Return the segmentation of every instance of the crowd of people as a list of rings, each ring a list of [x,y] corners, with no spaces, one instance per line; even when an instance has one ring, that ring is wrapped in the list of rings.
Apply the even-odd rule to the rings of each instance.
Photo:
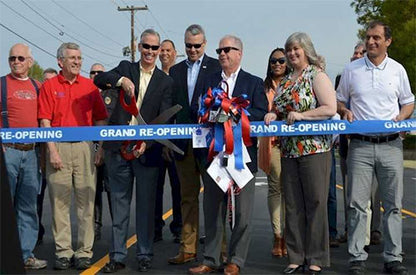
[[[207,42],[204,30],[199,24],[190,25],[184,32],[186,59],[176,64],[176,49],[173,41],[160,39],[160,34],[151,28],[142,32],[138,46],[141,59],[137,62],[121,61],[118,66],[108,71],[98,62],[90,68],[90,79],[81,76],[82,56],[80,47],[74,42],[63,43],[57,51],[58,72],[53,69],[45,69],[43,84],[27,76],[34,60],[30,48],[23,43],[12,46],[8,58],[11,72],[1,78],[1,127],[6,128],[43,127],[68,127],[112,125],[136,125],[152,121],[178,103],[182,108],[170,122],[180,124],[198,124],[199,99],[211,88],[219,87],[226,91],[229,99],[244,95],[248,102],[249,121],[263,121],[268,124],[275,120],[284,120],[288,125],[296,122],[331,119],[337,112],[344,120],[388,120],[399,121],[409,118],[414,109],[414,99],[405,68],[386,54],[392,39],[390,27],[376,20],[367,26],[365,42],[356,46],[353,57],[338,80],[336,91],[325,71],[325,60],[316,51],[308,33],[296,32],[289,36],[283,47],[270,51],[265,81],[242,69],[243,43],[239,36],[223,35],[216,50],[218,60],[204,53]],[[231,186],[235,194],[234,223],[227,229],[229,208],[227,196],[207,171],[211,161],[208,157],[208,148],[193,148],[191,140],[176,140],[175,145],[183,151],[183,156],[155,141],[138,142],[131,149],[131,158],[126,157],[123,141],[88,141],[33,143],[2,143],[10,189],[15,211],[24,265],[26,269],[41,269],[47,267],[47,262],[35,257],[33,250],[43,239],[44,229],[41,222],[43,199],[47,186],[52,210],[52,231],[55,247],[54,269],[65,270],[74,267],[80,270],[90,268],[94,241],[101,238],[103,205],[101,192],[106,191],[111,219],[111,238],[108,261],[102,272],[113,273],[126,267],[130,206],[134,189],[137,243],[136,252],[138,271],[145,272],[152,268],[154,243],[163,239],[163,188],[167,171],[172,192],[173,218],[169,226],[175,242],[180,243],[178,254],[166,260],[171,264],[179,265],[197,260],[198,244],[203,241],[203,262],[187,271],[191,274],[202,274],[222,271],[229,275],[239,274],[246,261],[250,243],[255,189],[255,176],[242,188]],[[349,274],[365,274],[369,243],[379,243],[381,234],[378,226],[371,230],[371,207],[375,218],[383,201],[384,272],[392,274],[408,274],[402,262],[402,229],[401,212],[403,192],[403,148],[398,132],[374,134],[354,134],[340,137],[340,154],[344,188],[345,232],[338,240],[336,229],[336,215],[334,142],[332,135],[305,135],[281,137],[251,138],[252,145],[247,147],[250,160],[247,167],[254,176],[260,167],[267,175],[268,189],[267,201],[273,235],[271,255],[288,258],[288,264],[283,274],[305,273],[317,274],[330,265],[330,247],[348,240]],[[199,210],[200,185],[204,185],[203,206],[205,236],[200,239]],[[77,246],[73,248],[70,214],[73,201],[77,220]],[[139,115],[132,114],[119,103],[120,90],[125,91],[124,101],[136,103]],[[156,65],[158,57],[162,65],[161,70]]]

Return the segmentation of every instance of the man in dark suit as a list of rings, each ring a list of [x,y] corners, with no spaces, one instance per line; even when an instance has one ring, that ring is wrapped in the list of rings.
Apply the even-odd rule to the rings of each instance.
[[[243,46],[241,40],[237,37],[231,35],[227,35],[221,39],[217,51],[222,70],[211,75],[205,79],[203,89],[198,90],[198,96],[204,93],[209,87],[213,88],[218,86],[223,81],[227,82],[229,97],[237,97],[242,94],[246,94],[250,104],[247,109],[250,114],[249,119],[252,121],[258,121],[262,120],[267,111],[268,104],[261,79],[242,70],[240,66],[241,62]],[[205,238],[204,260],[202,264],[189,270],[191,274],[201,274],[214,272],[221,266],[222,260],[220,256],[227,209],[227,202],[226,195],[205,171],[202,174],[204,185],[204,212],[206,240]],[[253,179],[248,182],[235,197],[235,224],[231,231],[230,243],[228,247],[228,263],[223,274],[239,274],[239,270],[243,267],[247,256],[250,239],[250,222],[252,214],[254,200],[255,182],[255,174],[257,171],[257,142],[256,138],[252,138],[252,146],[247,148],[251,159],[247,166],[254,175]],[[196,112],[198,107],[195,103],[191,109]]]
[[[127,239],[129,218],[129,212],[134,181],[136,183],[136,233],[138,237],[136,254],[140,271],[148,271],[151,267],[151,261],[153,254],[154,218],[155,198],[162,148],[160,144],[150,141],[143,143],[138,150],[133,150],[136,160],[125,160],[120,153],[121,142],[115,141],[113,142],[105,142],[103,146],[105,150],[105,162],[108,166],[109,185],[113,217],[112,232],[112,244],[110,250],[110,261],[104,268],[104,272],[111,273],[123,268],[127,253],[126,243]],[[150,122],[165,110],[172,106],[172,79],[156,67],[155,63],[160,52],[160,35],[152,29],[147,29],[141,35],[138,46],[141,56],[140,62],[132,63],[124,60],[115,68],[108,72],[104,72],[96,76],[94,82],[101,89],[120,87],[127,93],[125,100],[129,101],[132,96],[136,97],[139,111],[145,121]],[[137,125],[138,121],[122,108],[120,104],[117,104],[109,120],[109,125]]]
[[[185,32],[185,41],[186,53],[188,58],[171,68],[169,74],[174,79],[173,94],[173,100],[174,104],[179,104],[183,107],[176,117],[176,124],[190,124],[197,123],[197,116],[191,112],[190,106],[197,103],[199,94],[194,92],[201,90],[204,77],[211,73],[221,70],[218,60],[210,57],[205,54],[205,47],[207,42],[203,28],[199,25],[194,24],[188,27]],[[169,259],[169,263],[174,264],[182,264],[196,259],[196,254],[198,241],[199,221],[199,207],[198,198],[200,190],[200,176],[202,167],[201,160],[196,157],[192,148],[192,143],[188,140],[177,140],[176,144],[185,152],[185,156],[176,155],[176,164],[181,187],[181,200],[182,222],[181,244],[179,252],[175,257]]]

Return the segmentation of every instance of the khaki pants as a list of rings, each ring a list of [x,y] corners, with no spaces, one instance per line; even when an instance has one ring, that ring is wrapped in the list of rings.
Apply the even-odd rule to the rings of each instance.
[[[56,253],[56,257],[79,258],[85,257],[92,258],[92,249],[94,238],[94,205],[96,184],[95,183],[95,166],[93,160],[94,156],[92,148],[92,142],[80,142],[68,143],[64,142],[55,144],[64,166],[61,170],[55,170],[47,160],[46,173],[49,188],[49,192],[52,210],[52,230],[55,241]],[[77,244],[76,252],[72,249],[71,226],[70,215],[72,190],[74,192],[78,229]]]
[[[199,226],[199,196],[201,183],[200,182],[200,174],[201,168],[197,162],[192,151],[191,142],[188,148],[188,153],[183,160],[176,160],[177,170],[181,188],[181,204],[182,224],[183,222],[181,237],[181,246],[180,251],[188,253],[196,253],[197,249]]]
[[[271,150],[270,173],[267,177],[268,181],[268,205],[271,221],[273,232],[276,236],[282,237],[284,228],[284,217],[285,209],[284,204],[282,183],[280,177],[281,170],[280,153],[278,146],[272,146]]]

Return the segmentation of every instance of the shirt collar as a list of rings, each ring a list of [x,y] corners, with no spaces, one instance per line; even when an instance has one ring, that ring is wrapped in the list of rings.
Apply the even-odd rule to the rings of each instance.
[[[235,81],[237,77],[240,70],[241,70],[241,66],[239,66],[237,70],[228,77],[226,75],[224,71],[222,69],[221,75],[223,79],[223,80],[227,80],[230,79],[234,81]]]
[[[376,69],[380,70],[384,70],[387,64],[388,60],[388,55],[386,52],[386,55],[383,61],[377,66],[372,63],[368,57],[365,53],[364,60],[366,64],[366,69],[368,70],[372,70]]]
[[[58,75],[58,80],[60,83],[64,83],[66,82],[71,84],[69,80],[66,79],[63,75],[62,70],[61,70]],[[80,74],[79,76],[79,73],[76,77],[75,81],[72,83],[78,83],[79,81]]]
[[[153,68],[149,70],[145,70],[142,66],[140,61],[139,65],[140,63],[140,73],[144,74],[148,74],[152,75],[156,67],[157,66],[153,66]]]
[[[204,55],[204,53],[199,59],[194,62],[192,62],[188,59],[185,60],[186,63],[189,69],[191,67],[195,64],[200,65],[202,62]]]

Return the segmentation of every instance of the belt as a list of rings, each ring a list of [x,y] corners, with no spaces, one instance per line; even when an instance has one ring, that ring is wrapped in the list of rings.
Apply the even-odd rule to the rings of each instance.
[[[383,143],[397,139],[399,137],[399,133],[397,133],[393,134],[384,136],[376,136],[374,137],[361,135],[355,134],[350,135],[351,140],[352,139],[356,139],[373,143],[380,144],[378,143]]]
[[[22,151],[29,151],[35,149],[35,147],[36,143],[3,143],[4,146],[16,149]]]

